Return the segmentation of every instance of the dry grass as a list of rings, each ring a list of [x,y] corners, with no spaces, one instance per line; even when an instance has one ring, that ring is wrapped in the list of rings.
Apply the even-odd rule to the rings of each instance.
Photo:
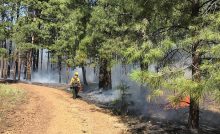
[[[14,108],[18,105],[24,100],[25,100],[25,91],[20,89],[18,89],[9,85],[1,84],[0,85],[0,129],[2,129],[1,126],[3,127],[5,123],[8,111],[12,110]]]

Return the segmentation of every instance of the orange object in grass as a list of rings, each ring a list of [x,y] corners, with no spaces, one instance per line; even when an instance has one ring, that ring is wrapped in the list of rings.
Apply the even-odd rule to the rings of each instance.
[[[188,96],[186,97],[180,102],[179,106],[176,107],[183,108],[188,107],[190,103],[190,97]]]

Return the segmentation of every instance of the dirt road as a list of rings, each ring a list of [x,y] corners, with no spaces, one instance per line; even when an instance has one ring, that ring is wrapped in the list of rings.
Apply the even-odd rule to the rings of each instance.
[[[86,102],[79,100],[72,100],[71,95],[63,91],[45,87],[25,84],[16,84],[12,86],[18,87],[27,91],[28,99],[27,103],[22,105],[11,114],[8,119],[14,122],[10,126],[9,124],[8,130],[4,134],[86,134],[84,133],[93,134],[122,134],[126,128],[122,123],[120,123],[118,118],[102,112],[99,108],[93,105],[87,104]]]

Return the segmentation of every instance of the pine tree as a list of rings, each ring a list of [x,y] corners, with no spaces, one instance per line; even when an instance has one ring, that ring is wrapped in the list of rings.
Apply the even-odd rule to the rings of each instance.
[[[12,49],[12,42],[11,38],[13,29],[14,13],[14,9],[15,5],[14,5],[13,1],[9,0],[4,0],[6,1],[1,1],[0,10],[1,15],[0,30],[1,31],[0,33],[1,35],[0,40],[2,44],[1,49],[2,47],[2,52],[4,52],[4,54],[2,58],[1,57],[2,62],[1,67],[1,78],[2,76],[5,80],[8,77],[10,77],[10,73],[12,64],[12,56],[13,58]]]
[[[131,77],[136,80],[148,83],[153,90],[153,96],[157,96],[163,94],[164,90],[167,89],[173,90],[177,93],[174,96],[172,95],[167,99],[174,104],[178,104],[184,97],[190,96],[190,103],[188,124],[191,129],[199,129],[199,102],[208,91],[218,98],[219,93],[218,87],[214,85],[208,87],[210,80],[217,71],[215,73],[212,69],[218,66],[218,60],[213,60],[218,58],[216,54],[219,41],[219,29],[216,29],[219,25],[219,15],[218,1],[201,1],[197,0],[187,1],[177,1],[173,2],[165,0],[154,4],[158,12],[152,12],[157,13],[159,17],[157,17],[150,23],[155,31],[153,33],[154,37],[148,38],[158,47],[155,47],[159,50],[149,54],[143,59],[153,59],[147,63],[151,64],[156,62],[161,65],[158,68],[158,72],[143,71],[134,71]],[[181,53],[183,56],[180,62],[190,62],[189,58],[185,59],[188,55],[192,62],[187,66],[175,61],[170,61],[176,59],[172,55],[175,53]],[[191,70],[192,74],[192,78],[188,80],[185,76],[185,71],[187,68]],[[158,52],[162,52],[158,56],[154,57]],[[159,7],[168,7],[163,9]],[[161,24],[159,28],[157,23]],[[212,52],[214,48],[215,53]],[[147,35],[150,37],[151,34]]]
[[[22,1],[19,3],[16,4],[20,7],[17,8],[17,13],[18,15],[23,14],[23,15],[19,17],[17,16],[18,19],[16,21],[15,28],[14,32],[13,39],[16,44],[16,46],[19,51],[19,55],[25,55],[23,60],[26,61],[24,65],[25,69],[24,72],[27,72],[25,78],[30,81],[31,79],[32,67],[33,59],[37,58],[32,56],[36,50],[37,49],[39,49],[39,47],[42,42],[40,41],[43,37],[42,36],[41,28],[42,22],[40,11],[41,11],[43,7],[42,6],[43,1],[37,1],[33,0],[31,1]],[[21,61],[19,57],[18,63],[19,62],[18,69],[20,72],[20,66]],[[22,6],[23,10],[19,11]]]
[[[80,49],[83,55],[86,55],[83,57],[87,57],[91,60],[90,64],[94,66],[98,66],[99,68],[99,88],[107,89],[111,89],[112,88],[111,77],[111,69],[114,64],[115,64],[116,58],[119,54],[120,49],[119,51],[120,40],[121,39],[117,37],[123,32],[120,32],[121,29],[120,24],[121,17],[122,8],[126,2],[124,1],[120,1],[100,0],[95,3],[95,6],[92,7],[91,12],[91,16],[87,25],[86,34],[84,38],[80,43]]]

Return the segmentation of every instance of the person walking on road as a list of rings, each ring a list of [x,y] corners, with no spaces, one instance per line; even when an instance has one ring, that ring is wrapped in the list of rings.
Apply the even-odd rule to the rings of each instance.
[[[78,92],[80,91],[81,87],[80,79],[79,76],[78,72],[75,72],[73,77],[71,79],[69,85],[72,87],[70,87],[72,91],[73,95],[73,97],[74,99],[78,97]]]

